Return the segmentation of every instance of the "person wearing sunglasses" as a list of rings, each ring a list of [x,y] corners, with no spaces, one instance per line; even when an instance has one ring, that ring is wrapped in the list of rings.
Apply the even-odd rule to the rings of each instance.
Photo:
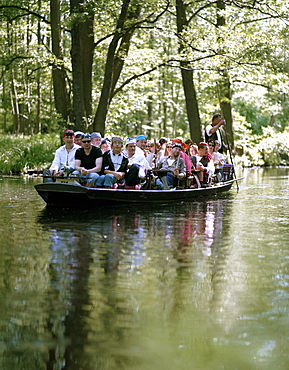
[[[55,182],[57,177],[62,177],[60,176],[68,175],[74,171],[75,154],[77,150],[80,146],[74,143],[74,138],[75,134],[73,130],[65,130],[63,134],[63,140],[64,144],[56,150],[53,161],[49,169],[45,169],[43,172],[43,182]]]
[[[207,143],[208,145],[208,151],[213,158],[213,154],[215,149],[215,141],[213,139],[209,139]]]
[[[72,174],[80,175],[80,182],[81,184],[89,187],[93,187],[99,177],[98,171],[99,172],[101,171],[102,163],[102,154],[103,156],[102,150],[98,147],[93,146],[91,142],[91,135],[88,133],[84,133],[82,140],[82,147],[77,150],[75,154],[75,164],[74,166],[75,170]]]

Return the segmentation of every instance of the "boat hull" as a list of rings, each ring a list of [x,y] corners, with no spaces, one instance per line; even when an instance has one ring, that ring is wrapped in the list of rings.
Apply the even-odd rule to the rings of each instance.
[[[204,197],[213,197],[219,194],[229,191],[235,180],[233,180],[216,185],[212,187],[192,189],[168,190],[141,190],[119,189],[88,188],[80,185],[65,183],[43,183],[35,185],[35,188],[38,193],[48,205],[70,206],[91,205],[103,205],[133,203],[167,203],[188,201]]]

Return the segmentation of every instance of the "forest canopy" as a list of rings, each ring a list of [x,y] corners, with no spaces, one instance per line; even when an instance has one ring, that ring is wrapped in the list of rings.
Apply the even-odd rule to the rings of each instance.
[[[58,133],[68,127],[85,131],[98,131],[105,135],[118,134],[132,136],[144,132],[149,138],[162,136],[192,138],[195,142],[202,139],[205,125],[209,123],[214,112],[222,112],[227,122],[226,128],[230,145],[234,148],[235,142],[250,137],[253,141],[270,130],[277,135],[288,130],[288,34],[288,8],[285,1],[275,0],[258,1],[200,0],[196,1],[182,0],[69,0],[2,0],[0,7],[0,39],[1,47],[0,66],[1,76],[0,129],[3,134],[22,134],[26,135]]]

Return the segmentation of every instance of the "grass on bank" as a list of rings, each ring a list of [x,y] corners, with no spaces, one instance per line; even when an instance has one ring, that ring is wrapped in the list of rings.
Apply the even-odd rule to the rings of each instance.
[[[15,174],[23,174],[27,173],[31,170],[42,172],[43,169],[49,167],[53,159],[55,151],[60,145],[60,138],[58,134],[38,134],[33,136],[15,135],[1,135],[0,140],[0,174],[4,175]],[[234,164],[245,167],[258,166],[268,166],[289,165],[289,132],[278,133],[271,128],[264,128],[262,136],[251,135],[243,131],[243,135],[236,134]]]
[[[26,173],[30,170],[37,170],[41,171],[50,165],[54,157],[54,152],[60,145],[60,137],[56,134],[38,134],[33,136],[15,135],[1,135],[0,140],[0,172],[2,175],[9,174],[17,174]]]

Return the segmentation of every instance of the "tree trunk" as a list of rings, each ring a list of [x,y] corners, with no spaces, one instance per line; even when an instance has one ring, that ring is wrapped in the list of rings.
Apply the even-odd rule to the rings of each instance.
[[[82,0],[71,0],[70,5],[71,13],[74,17],[71,33],[72,37],[72,44],[71,53],[73,81],[73,108],[75,124],[75,127],[80,130],[86,131],[89,119],[92,113],[92,66],[93,62],[94,40],[93,28],[94,20],[94,13],[88,8],[84,8]],[[88,16],[83,14],[88,13]]]
[[[7,111],[8,113],[7,106],[8,106],[7,102],[6,87],[6,83],[5,76],[3,73],[2,78],[2,92],[3,110],[3,132],[6,133],[7,131]]]
[[[200,142],[202,138],[201,127],[201,120],[200,120],[197,96],[194,83],[193,74],[193,70],[191,66],[185,61],[180,61],[182,79],[185,97],[188,121],[189,121],[190,135],[191,139],[196,142]],[[176,0],[177,22],[177,27],[178,33],[182,33],[182,32],[188,24],[186,16],[186,7],[183,0]],[[180,54],[182,53],[183,47],[180,43],[179,50]]]
[[[111,99],[112,86],[113,80],[113,73],[115,65],[115,57],[116,51],[119,41],[123,35],[125,21],[127,17],[130,0],[123,0],[121,12],[117,23],[115,32],[112,40],[109,46],[107,56],[105,68],[104,79],[101,93],[100,98],[97,109],[94,119],[93,126],[93,130],[99,132],[104,136],[105,128],[105,123],[108,110],[109,103]]]
[[[68,121],[71,113],[69,95],[68,97],[66,86],[66,75],[64,65],[62,45],[61,29],[60,24],[60,0],[50,0],[51,31],[52,39],[52,50],[54,58],[52,73],[54,93],[54,97],[56,110],[64,121]]]
[[[225,135],[224,139],[232,150],[234,147],[233,120],[232,115],[232,94],[230,80],[230,78],[227,67],[226,65],[225,67],[220,69],[219,73],[220,75],[220,79],[217,83],[218,87],[218,92],[220,107],[223,116],[226,121],[226,126],[223,126],[223,130],[225,130]],[[226,21],[223,15],[226,7],[224,1],[221,0],[217,2],[217,28],[225,25]],[[223,41],[220,37],[219,42],[224,45],[224,39]]]
[[[41,132],[41,118],[40,120],[41,112],[41,75],[40,68],[39,69],[36,74],[36,88],[37,92],[36,103],[36,113],[35,122],[33,126],[32,133],[37,133]],[[38,44],[40,47],[41,43],[41,24],[39,20],[38,19],[37,30],[37,36]],[[40,12],[41,1],[39,0],[38,0],[38,8]],[[38,65],[40,67],[40,62]]]
[[[92,113],[92,72],[94,49],[94,35],[93,31],[94,25],[94,14],[92,11],[81,25],[81,50],[82,64],[83,86],[83,95],[85,114],[86,120],[91,117]]]
[[[12,71],[11,80],[11,101],[13,116],[13,133],[17,133],[18,134],[20,130],[20,117],[19,112],[18,97],[16,85],[14,81],[14,71]]]
[[[112,80],[111,91],[112,92],[110,100],[112,99],[114,90],[117,83],[119,79],[125,60],[125,58],[128,54],[129,49],[130,45],[130,42],[134,32],[134,28],[132,27],[130,31],[126,32],[122,38],[114,61],[114,67]],[[133,7],[133,9],[128,11],[127,20],[127,21],[131,22],[135,21],[139,18],[142,7],[139,3]]]

